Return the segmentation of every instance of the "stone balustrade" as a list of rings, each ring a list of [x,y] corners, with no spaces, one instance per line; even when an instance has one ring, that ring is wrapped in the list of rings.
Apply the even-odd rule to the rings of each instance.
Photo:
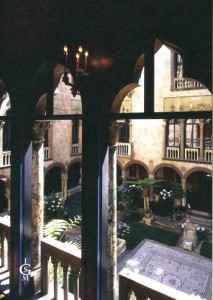
[[[1,267],[7,267],[8,270],[10,270],[9,262],[10,252],[10,220],[9,216],[4,216],[6,217],[0,217],[0,230],[1,248],[0,254],[1,256]]]
[[[129,143],[117,143],[117,156],[131,156],[131,144]]]
[[[204,158],[205,162],[212,162],[212,150],[208,149],[205,149],[204,154]]]
[[[2,154],[2,167],[10,166],[11,164],[11,151],[3,151]]]
[[[202,89],[206,87],[201,83],[199,81],[193,80],[189,78],[174,78],[174,87],[176,90],[191,89]]]
[[[75,155],[80,154],[80,148],[79,144],[72,144],[72,153],[70,154]]]
[[[45,147],[43,148],[44,154],[44,160],[50,159],[51,158],[50,153],[50,147]]]
[[[41,289],[42,295],[47,295],[49,292],[50,282],[49,277],[50,279],[49,262],[51,257],[51,262],[53,266],[53,291],[54,299],[57,300],[59,292],[58,289],[59,288],[58,283],[58,267],[60,262],[61,266],[63,270],[63,300],[68,300],[69,288],[68,275],[69,277],[69,267],[73,275],[73,286],[74,300],[79,300],[79,280],[81,265],[81,251],[73,246],[54,240],[46,236],[41,242],[41,255],[42,259],[41,264],[41,275],[42,273]]]
[[[185,148],[185,159],[188,160],[193,160],[197,161],[199,158],[199,149],[191,148]]]
[[[166,157],[168,158],[175,159],[179,159],[180,157],[180,151],[179,147],[166,147]]]

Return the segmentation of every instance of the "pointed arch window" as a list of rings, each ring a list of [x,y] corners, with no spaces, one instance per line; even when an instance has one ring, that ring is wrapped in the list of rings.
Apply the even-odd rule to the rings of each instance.
[[[197,119],[189,119],[186,121],[185,134],[186,137],[185,142],[185,147],[190,148],[199,148],[200,146],[200,129],[199,120]]]
[[[78,120],[73,120],[72,123],[73,121],[72,126],[72,144],[78,144],[79,142],[79,124]]]
[[[204,141],[205,149],[212,149],[212,120],[210,119],[206,119],[204,125]]]
[[[129,143],[129,120],[125,120],[125,122],[121,128],[119,128],[119,131],[118,142],[123,143]]]
[[[179,147],[180,145],[180,122],[178,120],[174,119],[169,119],[167,123],[167,146],[170,147]]]

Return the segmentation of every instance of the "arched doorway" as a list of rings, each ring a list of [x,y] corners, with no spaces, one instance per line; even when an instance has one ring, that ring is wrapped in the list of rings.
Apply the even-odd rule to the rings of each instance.
[[[158,179],[164,179],[163,183],[162,181],[162,186],[166,189],[170,190],[175,184],[180,183],[181,183],[181,179],[179,174],[173,169],[169,167],[161,167],[163,168],[159,168],[154,175],[155,178]]]
[[[8,206],[8,200],[6,196],[6,189],[5,182],[1,180],[0,181],[0,213],[1,213],[7,210]]]
[[[123,181],[121,168],[117,163],[117,185],[118,187],[122,185],[123,183]]]
[[[76,162],[72,164],[69,169],[68,174],[68,179],[67,188],[70,189],[75,187],[79,185],[79,182],[81,178],[81,164],[80,162]]]
[[[189,203],[192,209],[196,210],[205,211],[211,213],[212,211],[212,177],[207,173],[203,171],[192,172],[187,178],[186,183],[187,188],[186,195],[187,204],[188,203]]]
[[[141,165],[139,164],[134,163],[130,165],[129,165],[127,169],[126,170],[126,180],[130,180],[135,179],[135,180],[139,179],[143,179],[148,177],[148,173],[146,169]]]
[[[57,166],[51,168],[47,173],[45,177],[45,182],[44,193],[45,195],[49,195],[53,192],[60,192],[62,191],[61,182],[61,168]]]

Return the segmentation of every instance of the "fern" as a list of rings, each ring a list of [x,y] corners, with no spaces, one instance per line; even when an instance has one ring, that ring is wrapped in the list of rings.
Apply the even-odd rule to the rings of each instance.
[[[75,217],[74,216],[74,220],[70,219],[67,221],[66,221],[62,219],[55,219],[51,220],[46,224],[44,226],[44,231],[43,229],[44,236],[47,236],[59,241],[63,241],[65,237],[65,235],[68,229],[72,228],[81,223],[81,217],[79,216]],[[75,242],[71,243],[74,244]]]

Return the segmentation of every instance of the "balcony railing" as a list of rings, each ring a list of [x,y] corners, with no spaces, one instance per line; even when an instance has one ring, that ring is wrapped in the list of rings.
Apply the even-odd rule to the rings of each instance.
[[[172,159],[179,159],[180,156],[179,153],[180,155],[179,151],[179,147],[166,147],[166,157]]]
[[[202,89],[206,87],[201,83],[199,81],[193,80],[189,78],[174,78],[174,88],[175,90],[192,89]]]
[[[205,162],[212,162],[212,150],[206,149],[205,148],[204,154],[204,158]]]
[[[10,268],[9,264],[10,250],[10,220],[8,216],[4,217],[0,217],[0,238],[1,248],[0,252],[1,258],[1,267],[5,267],[9,272]]]
[[[199,158],[199,149],[189,148],[185,148],[185,159],[188,160],[193,160],[197,161]]]
[[[71,155],[76,155],[80,154],[80,145],[78,144],[72,144],[72,148]]]
[[[42,256],[41,269],[42,278],[41,285],[41,291],[43,295],[53,294],[54,299],[59,299],[58,273],[59,262],[63,270],[63,296],[60,295],[60,299],[62,297],[63,300],[68,300],[69,290],[69,283],[68,279],[69,275],[69,267],[73,275],[73,286],[74,300],[79,300],[79,280],[81,264],[81,251],[75,248],[70,245],[59,242],[48,237],[41,240],[41,258]],[[53,266],[53,289],[54,290],[50,291],[50,284],[49,277],[50,279],[49,261],[51,257],[51,262]]]
[[[11,164],[11,151],[3,151],[2,154],[2,167],[10,166]]]
[[[51,158],[50,153],[50,147],[45,147],[43,148],[44,154],[44,160],[50,159]]]
[[[117,143],[117,155],[120,156],[131,156],[131,144],[129,143]]]

